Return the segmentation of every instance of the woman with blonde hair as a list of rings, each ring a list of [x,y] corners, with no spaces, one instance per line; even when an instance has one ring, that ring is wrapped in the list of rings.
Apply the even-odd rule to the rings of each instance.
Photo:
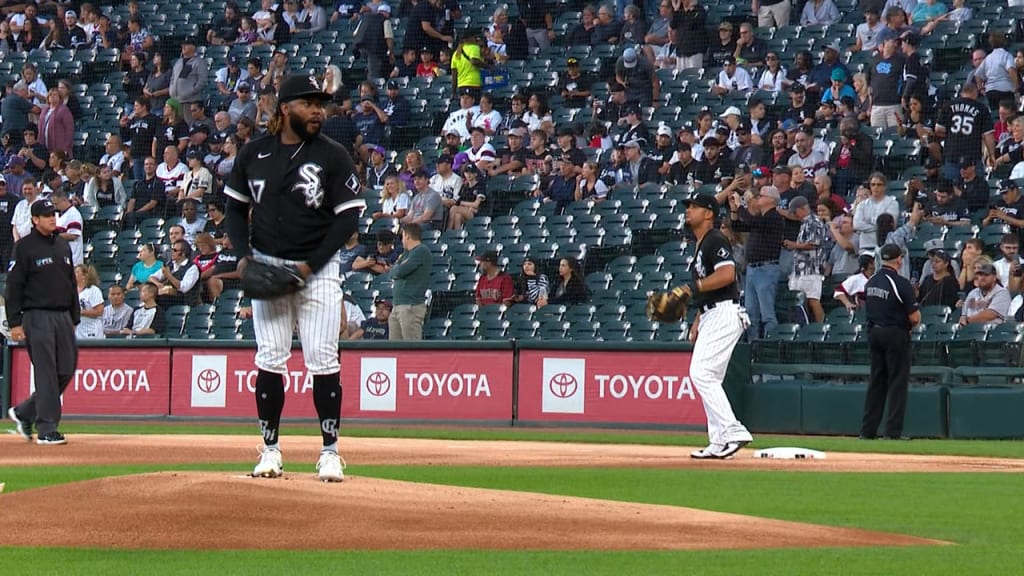
[[[853,84],[857,97],[857,104],[855,111],[858,119],[862,122],[868,122],[870,119],[871,97],[870,90],[866,74],[861,71],[853,75]]]
[[[111,205],[116,205],[123,208],[127,201],[127,195],[122,182],[120,178],[115,178],[109,165],[104,165],[98,169],[98,173],[87,181],[84,192],[84,203],[99,208]]]
[[[95,268],[90,265],[82,264],[75,267],[75,272],[81,316],[80,322],[76,328],[76,339],[101,339],[105,338],[102,319],[104,306],[104,300],[102,292],[99,287],[99,277]]]
[[[382,202],[381,210],[373,213],[372,217],[375,221],[384,218],[390,218],[398,221],[406,215],[411,204],[411,197],[403,180],[396,175],[393,174],[386,177],[381,195]]]
[[[333,96],[338,90],[342,88],[342,74],[340,69],[337,65],[331,64],[326,67],[323,77],[322,85],[325,92]]]

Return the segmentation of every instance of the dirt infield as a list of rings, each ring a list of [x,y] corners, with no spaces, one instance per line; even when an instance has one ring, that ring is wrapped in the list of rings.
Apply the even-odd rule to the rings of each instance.
[[[255,459],[259,438],[232,436],[141,435],[137,436],[74,435],[66,447],[37,447],[12,436],[0,436],[0,483],[5,467],[33,465],[240,463],[238,473],[170,472],[107,478],[0,495],[0,524],[12,526],[32,517],[61,518],[60,524],[46,533],[49,546],[151,549],[472,549],[603,550],[730,549],[833,546],[927,545],[941,542],[899,535],[782,521],[684,508],[509,491],[466,488],[375,479],[351,475],[343,485],[316,483],[313,468],[319,449],[319,437],[290,437],[282,440],[287,475],[274,481],[243,477]],[[1015,460],[881,455],[831,454],[824,460],[787,461],[752,459],[748,450],[732,461],[707,463],[688,459],[689,448],[672,447],[506,442],[343,438],[343,453],[350,464],[715,468],[838,471],[1024,471],[1024,463]],[[38,545],[31,530],[0,531],[0,546]]]

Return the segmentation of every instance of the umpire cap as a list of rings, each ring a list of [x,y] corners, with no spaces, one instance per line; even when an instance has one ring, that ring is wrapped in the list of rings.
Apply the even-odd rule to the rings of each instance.
[[[313,75],[292,75],[282,81],[278,94],[278,102],[282,103],[301,98],[327,101],[331,99],[331,95],[322,90]]]

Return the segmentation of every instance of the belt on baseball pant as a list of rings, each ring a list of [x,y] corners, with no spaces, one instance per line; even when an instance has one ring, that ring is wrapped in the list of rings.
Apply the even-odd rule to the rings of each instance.
[[[700,308],[700,312],[703,314],[719,306],[724,306],[722,305],[729,304],[737,305],[740,303],[736,300],[723,300],[710,303],[705,305]]]
[[[779,264],[779,260],[770,260],[766,261],[762,261],[754,263],[748,263],[746,268],[755,268],[768,265],[775,265]]]

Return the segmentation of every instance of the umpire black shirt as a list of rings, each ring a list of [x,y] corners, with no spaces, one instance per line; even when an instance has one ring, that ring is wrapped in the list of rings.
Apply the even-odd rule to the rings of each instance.
[[[71,252],[68,242],[55,233],[46,237],[33,228],[30,234],[15,244],[14,263],[8,275],[6,294],[7,317],[11,329],[22,325],[24,311],[37,309],[46,310],[69,310],[74,324],[79,324],[80,310]]]
[[[918,308],[913,287],[909,280],[901,276],[895,270],[883,265],[868,281],[865,288],[866,315],[869,327],[892,327],[901,328],[909,331],[911,327],[909,316],[915,312]]]

